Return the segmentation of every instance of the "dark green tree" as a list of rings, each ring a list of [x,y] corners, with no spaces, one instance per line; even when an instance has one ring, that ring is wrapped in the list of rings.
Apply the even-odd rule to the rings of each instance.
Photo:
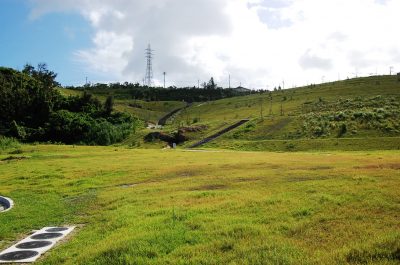
[[[109,95],[111,96],[108,96],[105,102],[104,107],[105,113],[106,115],[110,115],[112,113],[114,106],[114,101],[113,96]]]
[[[211,78],[207,84],[207,87],[205,88],[210,89],[216,89],[217,87],[217,86],[214,81],[213,77],[211,77]]]
[[[48,70],[47,65],[46,63],[39,63],[36,69],[31,65],[30,64],[26,64],[23,69],[22,72],[34,78],[42,83],[44,87],[45,88],[49,89],[60,85],[56,80],[57,75],[55,72]]]

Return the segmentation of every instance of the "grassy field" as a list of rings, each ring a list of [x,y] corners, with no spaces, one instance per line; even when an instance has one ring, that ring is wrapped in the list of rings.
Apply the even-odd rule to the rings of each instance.
[[[8,212],[0,214],[0,248],[3,249],[27,235],[31,230],[53,225],[79,225],[71,238],[46,254],[37,264],[297,264],[400,264],[400,151],[277,153],[215,151],[207,152],[192,152],[180,150],[138,150],[120,147],[90,147],[31,145],[15,146],[9,145],[11,149],[0,151],[0,194],[10,197],[15,201],[15,208]]]

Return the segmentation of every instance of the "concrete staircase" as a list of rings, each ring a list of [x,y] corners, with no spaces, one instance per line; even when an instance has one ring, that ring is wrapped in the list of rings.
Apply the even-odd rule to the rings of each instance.
[[[195,148],[205,144],[228,132],[250,121],[249,119],[243,119],[218,132],[190,146],[189,148]]]
[[[191,103],[188,104],[184,107],[176,109],[172,111],[164,116],[159,120],[157,125],[165,126],[165,125],[168,120],[169,119],[174,115],[183,110],[191,106],[193,104]]]

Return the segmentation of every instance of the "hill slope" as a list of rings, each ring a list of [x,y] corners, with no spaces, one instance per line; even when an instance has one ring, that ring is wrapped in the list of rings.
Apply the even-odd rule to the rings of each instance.
[[[204,103],[195,104],[179,117],[177,124],[191,125],[192,123],[207,125],[208,130],[189,135],[190,141],[185,145],[187,146],[241,119],[251,118],[251,122],[235,130],[224,135],[207,146],[211,147],[220,147],[229,148],[229,144],[246,140],[246,146],[262,141],[294,140],[333,139],[340,141],[344,138],[354,139],[355,145],[362,145],[366,143],[355,139],[390,137],[400,137],[400,83],[395,76],[380,76],[375,77],[360,78],[336,82],[253,95],[226,99]],[[400,144],[398,139],[393,139],[397,148]],[[277,150],[282,148],[277,146]]]
[[[313,150],[318,149],[359,150],[380,148],[385,149],[396,149],[400,147],[400,84],[396,76],[373,76],[277,91],[260,93],[246,96],[227,98],[220,100],[194,103],[167,121],[167,125],[162,130],[165,134],[176,135],[180,127],[196,127],[185,131],[186,142],[180,146],[188,147],[203,139],[208,137],[243,119],[251,119],[248,123],[225,134],[204,146],[215,148],[228,148],[248,150]],[[117,91],[104,89],[100,94],[93,90],[94,95],[103,100],[109,95],[114,95],[117,110],[124,111],[134,114],[144,121],[156,123],[158,119],[173,110],[185,106],[185,102],[175,101],[145,101],[129,99]],[[146,147],[159,147],[166,145],[162,142],[144,143],[142,138],[154,131],[146,129],[129,138],[124,143],[130,145]],[[67,93],[77,93],[74,91],[63,90]]]

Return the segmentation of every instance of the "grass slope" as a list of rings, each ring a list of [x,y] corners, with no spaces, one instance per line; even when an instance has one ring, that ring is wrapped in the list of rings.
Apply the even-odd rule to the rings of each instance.
[[[251,118],[252,122],[223,136],[207,146],[215,148],[220,147],[225,148],[229,142],[236,143],[243,141],[243,146],[248,146],[249,141],[256,144],[262,141],[273,141],[277,143],[282,140],[289,142],[293,141],[306,140],[311,143],[316,139],[336,139],[341,142],[341,138],[354,139],[354,150],[361,149],[359,138],[366,138],[395,137],[394,141],[397,143],[400,135],[400,83],[395,76],[381,76],[376,77],[360,78],[306,87],[285,90],[243,97],[232,98],[211,102],[195,104],[178,118],[176,124],[191,124],[195,120],[199,120],[198,124],[204,124],[208,125],[208,130],[191,136],[191,141],[186,146],[204,137],[243,118]],[[312,145],[306,148],[292,149],[301,150],[312,149]],[[263,150],[276,150],[269,148],[264,148]],[[379,148],[379,143],[374,148]],[[397,150],[398,144],[394,145]]]
[[[0,154],[0,194],[10,197],[15,201],[15,209],[0,215],[0,249],[5,248],[34,229],[52,225],[77,224],[81,226],[71,238],[44,256],[37,264],[297,264],[400,264],[400,228],[399,224],[400,202],[400,151],[309,153],[202,152],[143,150],[109,147],[90,147],[25,145],[16,150],[10,149]]]
[[[399,149],[400,133],[400,83],[395,76],[374,76],[284,90],[267,93],[194,104],[169,120],[163,131],[173,135],[181,126],[206,125],[206,129],[186,134],[190,138],[182,147],[187,147],[200,140],[244,118],[250,118],[251,122],[228,133],[203,147],[208,148],[225,148],[237,150],[282,151],[304,151],[317,149],[322,150],[352,150]],[[104,101],[107,94],[114,93],[117,110],[129,112],[143,120],[155,123],[161,117],[172,110],[184,106],[184,102],[148,102],[136,100],[130,100],[116,90],[105,90],[95,95]],[[153,130],[144,129],[125,140],[123,144],[144,148],[159,148],[166,145],[161,142],[145,143],[142,138]],[[69,94],[77,93],[63,88],[63,93]]]
[[[113,94],[116,92],[112,90],[103,89],[102,93],[93,93],[97,98],[103,102],[106,100],[107,96],[112,95],[115,97],[114,100],[115,108],[116,110],[130,113],[141,119],[141,120],[151,122],[155,124],[158,120],[166,114],[174,110],[182,107],[186,105],[184,102],[176,101],[154,101],[150,102],[139,100],[131,100],[118,97],[118,94]],[[63,95],[68,96],[74,96],[83,94],[80,91],[63,88],[59,88],[59,90]],[[90,91],[91,93],[97,91]]]

